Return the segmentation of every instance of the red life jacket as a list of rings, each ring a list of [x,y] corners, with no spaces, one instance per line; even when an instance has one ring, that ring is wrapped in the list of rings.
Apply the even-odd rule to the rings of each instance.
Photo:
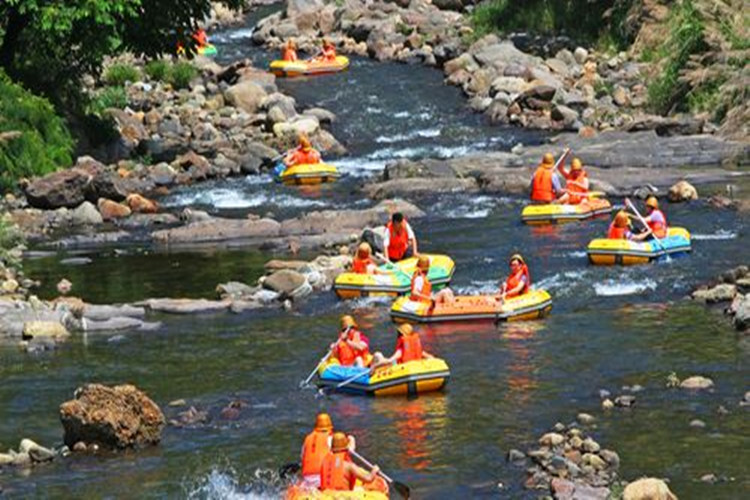
[[[627,239],[627,235],[628,227],[615,227],[614,222],[610,224],[607,235],[607,239]]]
[[[401,342],[402,356],[398,363],[405,363],[411,361],[423,359],[423,352],[420,338],[418,334],[413,333],[409,335],[401,337]]]
[[[299,147],[293,151],[291,161],[291,165],[315,164],[320,162],[320,154],[313,148],[311,148],[306,151]]]
[[[567,184],[566,188],[569,192],[569,204],[578,204],[587,199],[587,197],[579,195],[573,193],[581,193],[583,194],[588,193],[588,190],[574,183],[580,182],[581,183],[586,180],[587,176],[586,172],[582,172],[577,179],[573,179],[570,175],[566,178],[573,182]]]
[[[348,474],[344,463],[351,462],[347,451],[337,453],[329,452],[323,459],[321,470],[321,481],[320,490],[350,491],[354,489],[356,478],[353,474]]]
[[[409,238],[408,231],[406,227],[406,218],[404,218],[402,223],[401,232],[397,233],[395,232],[392,221],[388,223],[386,227],[389,232],[389,245],[387,249],[388,255],[391,260],[401,260],[407,251],[409,244]]]
[[[350,366],[354,364],[357,357],[361,357],[364,362],[369,354],[369,338],[361,332],[352,328],[349,331],[347,335],[347,340],[353,340],[354,334],[355,332],[359,333],[361,341],[365,343],[367,347],[363,349],[354,349],[346,341],[339,341],[337,344],[337,352],[336,357],[342,366]]]
[[[531,198],[532,201],[550,202],[555,199],[555,195],[552,182],[553,168],[552,166],[548,167],[541,165],[537,169],[532,179]]]
[[[431,302],[432,287],[426,273],[417,268],[412,277],[411,284],[411,294],[410,299],[416,301]],[[423,277],[423,284],[421,290],[417,289],[416,281],[419,276]]]
[[[323,461],[326,456],[330,451],[328,441],[333,432],[329,430],[321,431],[316,430],[307,435],[303,444],[302,465],[302,473],[304,476],[311,475],[316,475],[320,474]]]
[[[510,298],[522,295],[528,292],[530,285],[530,275],[527,267],[524,263],[519,271],[509,276],[506,281],[506,291],[512,290],[516,287],[522,282],[522,278],[525,277],[526,281],[523,288],[520,292],[512,294],[506,294],[506,298]]]
[[[368,274],[368,267],[375,263],[371,258],[361,259],[358,257],[354,257],[352,264],[352,272],[359,274]]]
[[[282,52],[282,59],[285,61],[295,62],[299,59],[295,50],[285,47],[284,48]]]
[[[665,238],[668,234],[666,222],[666,218],[663,212],[658,209],[654,209],[651,214],[652,215],[656,213],[660,214],[665,223],[663,223],[660,221],[653,221],[649,220],[648,225],[651,230],[657,238]]]

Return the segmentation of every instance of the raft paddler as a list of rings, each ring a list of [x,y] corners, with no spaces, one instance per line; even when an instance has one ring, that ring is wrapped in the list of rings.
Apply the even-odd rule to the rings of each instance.
[[[298,61],[297,48],[296,44],[293,39],[290,38],[283,47],[282,52],[282,60],[290,62],[294,62]]]
[[[587,174],[583,167],[582,161],[578,158],[572,158],[570,170],[566,171],[562,162],[558,169],[566,181],[565,192],[554,202],[562,204],[578,204],[587,199],[589,190],[589,182]]]
[[[414,331],[412,325],[407,323],[402,323],[397,330],[397,342],[394,352],[390,357],[386,357],[380,352],[376,352],[373,356],[373,360],[369,372],[374,373],[379,367],[394,365],[422,359],[430,359],[434,357],[423,349],[418,333]]]
[[[323,491],[350,491],[354,489],[357,479],[365,483],[372,483],[378,476],[380,469],[377,465],[372,466],[372,471],[368,472],[353,463],[349,455],[349,442],[346,435],[340,432],[335,432],[332,437],[330,450],[323,459],[321,468],[320,479],[320,489]]]
[[[555,203],[553,202],[564,193],[559,177],[555,174],[555,163],[554,156],[550,153],[545,153],[541,163],[537,168],[531,180],[531,191],[530,198],[532,202],[543,204]]]
[[[359,274],[381,274],[381,271],[377,269],[377,264],[374,259],[372,253],[372,248],[369,243],[363,242],[358,245],[357,251],[352,261],[352,272]]]
[[[659,208],[659,204],[657,198],[651,194],[646,200],[647,214],[643,219],[647,226],[646,230],[639,234],[633,235],[632,239],[635,241],[643,241],[652,236],[660,239],[666,237],[668,233],[668,228],[666,216]]]
[[[301,454],[301,468],[304,485],[311,487],[320,487],[321,483],[321,470],[325,457],[330,453],[332,446],[332,438],[334,434],[333,425],[331,418],[327,413],[319,413],[316,418],[315,426],[312,432],[307,435],[303,443]],[[347,436],[342,433],[337,433],[343,435],[346,442],[345,447],[352,451],[356,449],[356,442],[353,436]]]
[[[372,359],[372,356],[369,351],[369,339],[359,330],[356,322],[352,316],[348,315],[341,316],[341,329],[337,342],[331,344],[330,348],[341,366],[350,366],[365,367],[369,365]]]
[[[322,53],[319,59],[328,62],[332,62],[336,61],[337,54],[335,47],[331,41],[327,39],[323,39],[322,44]]]
[[[403,214],[399,212],[394,212],[386,227],[383,245],[384,247],[384,256],[388,262],[396,262],[414,256],[419,256],[418,251],[417,240],[414,232]]]
[[[500,292],[496,295],[496,299],[501,303],[506,299],[516,297],[525,294],[530,290],[531,282],[529,270],[523,258],[520,254],[513,254],[509,260],[509,266],[510,272],[508,277],[501,287]]]
[[[311,141],[309,139],[305,134],[300,134],[298,138],[298,147],[289,151],[283,161],[286,166],[290,167],[295,165],[312,164],[320,163],[321,159],[320,153],[312,147]]]
[[[441,303],[449,304],[453,302],[454,298],[453,292],[447,287],[434,294],[432,292],[432,286],[428,277],[430,262],[428,255],[421,255],[418,259],[416,269],[412,277],[411,284],[411,289],[409,299],[415,301],[429,303],[433,308],[435,304]]]
[[[624,211],[622,210],[617,213],[608,229],[607,236],[608,239],[624,239],[629,240],[633,239],[633,234],[630,230],[630,220],[629,215]]]

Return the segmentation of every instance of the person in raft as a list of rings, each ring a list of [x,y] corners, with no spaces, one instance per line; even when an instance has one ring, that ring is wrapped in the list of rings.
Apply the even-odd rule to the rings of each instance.
[[[608,239],[624,239],[629,240],[633,239],[633,234],[630,230],[630,223],[629,216],[625,211],[621,210],[616,215],[608,229],[607,236]]]
[[[423,350],[418,333],[414,331],[410,323],[402,323],[397,330],[397,342],[394,353],[390,357],[386,357],[380,352],[376,352],[373,356],[373,360],[369,372],[373,373],[380,367],[406,363],[406,362],[424,359],[430,359],[435,357]]]
[[[322,51],[321,55],[316,58],[319,61],[332,62],[336,61],[337,54],[335,47],[331,41],[327,39],[323,39],[322,44]]]
[[[297,48],[296,44],[293,39],[290,38],[283,47],[282,52],[282,61],[294,62],[298,61]]]
[[[312,145],[308,137],[301,133],[298,138],[299,143],[297,147],[289,151],[283,161],[286,166],[289,167],[296,165],[320,163],[321,159],[320,153],[312,147]]]
[[[349,455],[349,446],[347,436],[343,433],[339,432],[335,432],[332,437],[331,444],[331,449],[324,458],[322,462],[320,477],[321,479],[320,490],[325,491],[352,491],[358,479],[364,483],[371,483],[376,479],[380,471],[378,466],[374,465],[371,471],[367,472],[353,463]]]
[[[342,366],[350,366],[365,367],[369,365],[372,359],[369,350],[369,339],[360,331],[353,317],[349,315],[345,315],[341,317],[341,329],[337,342],[331,344],[330,348],[336,358]]]
[[[660,210],[657,198],[653,195],[646,198],[647,215],[643,218],[648,227],[645,231],[639,234],[633,235],[632,239],[635,241],[642,241],[652,236],[658,238],[665,238],[668,234],[668,227],[665,214]]]
[[[411,284],[411,290],[409,299],[413,301],[429,303],[433,307],[437,304],[450,304],[454,299],[454,293],[448,288],[444,288],[434,295],[432,292],[432,286],[428,278],[430,263],[429,257],[425,255],[421,255],[418,259],[416,269],[412,277]]]
[[[556,175],[554,168],[555,161],[552,153],[546,153],[543,157],[542,162],[537,168],[531,180],[531,191],[530,198],[532,202],[539,204],[546,204],[555,203],[558,198],[562,196],[565,192],[561,185],[560,177]]]
[[[417,240],[413,231],[403,214],[399,212],[392,213],[391,221],[387,224],[383,243],[384,255],[387,262],[397,262],[413,256],[418,256]]]
[[[511,256],[509,261],[510,273],[496,297],[501,304],[506,299],[516,297],[527,293],[530,289],[531,283],[529,270],[523,258],[520,254],[515,254]]]
[[[372,252],[372,248],[368,242],[361,242],[359,245],[356,253],[352,261],[352,272],[359,274],[382,274],[380,270],[377,269],[377,264],[373,258]]]
[[[301,457],[301,468],[303,481],[306,486],[318,488],[321,483],[321,470],[323,462],[325,458],[331,450],[332,442],[332,437],[334,433],[332,420],[327,413],[319,413],[316,418],[314,430],[306,436],[302,446]],[[356,446],[356,442],[353,436],[345,437],[346,441],[346,447],[351,450],[355,450]]]
[[[589,182],[586,171],[583,168],[582,161],[578,158],[574,158],[571,163],[570,171],[566,171],[562,163],[558,169],[566,181],[564,193],[555,202],[561,204],[578,204],[584,201],[588,198],[587,194],[589,190]]]

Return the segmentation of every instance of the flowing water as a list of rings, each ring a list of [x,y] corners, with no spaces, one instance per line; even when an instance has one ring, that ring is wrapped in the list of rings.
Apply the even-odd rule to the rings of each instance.
[[[694,237],[694,250],[689,257],[629,269],[589,267],[584,251],[586,243],[606,231],[606,220],[543,228],[527,228],[520,223],[521,198],[452,194],[415,200],[429,215],[413,222],[423,250],[450,254],[457,264],[452,288],[465,294],[493,291],[511,253],[521,250],[527,257],[536,286],[550,290],[554,301],[553,313],[543,321],[498,325],[477,323],[419,328],[426,349],[448,360],[453,376],[446,391],[412,399],[317,396],[315,391],[297,389],[335,335],[341,314],[353,313],[377,350],[391,351],[395,339],[386,300],[338,301],[332,292],[314,295],[288,312],[265,310],[236,315],[154,316],[163,323],[157,331],[78,335],[57,351],[34,356],[0,345],[0,449],[14,446],[24,436],[49,445],[62,440],[57,408],[83,382],[132,383],[147,391],[172,420],[182,409],[167,404],[179,398],[209,413],[208,423],[185,427],[167,426],[162,444],[149,450],[69,458],[30,472],[0,470],[0,484],[9,497],[82,498],[114,497],[274,498],[284,490],[273,472],[281,465],[298,459],[300,446],[318,411],[329,411],[337,427],[357,435],[358,449],[392,476],[412,487],[415,498],[536,498],[539,494],[523,490],[524,469],[504,462],[509,448],[526,448],[557,421],[571,422],[581,410],[597,417],[594,439],[621,454],[621,476],[631,479],[644,475],[671,478],[671,488],[682,498],[746,498],[750,484],[747,470],[748,428],[746,410],[737,406],[748,386],[748,349],[719,314],[683,299],[694,285],[747,258],[748,221],[733,211],[717,211],[700,202],[666,207],[671,224],[688,226]],[[440,74],[428,68],[375,63],[357,58],[348,74],[280,84],[303,104],[324,104],[339,115],[333,132],[348,146],[351,156],[341,159],[352,175],[342,183],[310,193],[276,186],[263,177],[204,184],[174,194],[169,201],[173,206],[196,205],[227,215],[273,212],[284,216],[319,208],[367,205],[352,191],[360,164],[375,168],[388,158],[491,148],[539,140],[532,134],[488,127],[462,109],[464,101],[455,89],[442,86]],[[58,278],[69,277],[76,293],[88,301],[105,303],[161,296],[213,297],[215,284],[231,280],[254,281],[271,255],[242,248],[169,252],[154,248],[119,247],[88,252],[89,265],[64,265],[60,261],[72,254],[43,254],[26,262],[27,273],[44,281],[40,296],[51,297]],[[709,376],[717,383],[714,391],[696,394],[665,388],[665,378],[671,372]],[[602,412],[598,390],[609,389],[615,396],[634,383],[643,386],[634,408]],[[248,30],[224,33],[228,51],[260,60],[269,56],[247,45]],[[237,415],[222,414],[221,409],[236,399],[244,403]],[[727,480],[711,486],[697,479],[710,472]],[[707,422],[705,429],[692,429],[688,423],[696,417]],[[724,416],[716,412],[721,404],[730,411]]]

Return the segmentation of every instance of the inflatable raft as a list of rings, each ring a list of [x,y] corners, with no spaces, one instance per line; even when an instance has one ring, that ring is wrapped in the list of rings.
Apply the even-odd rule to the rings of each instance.
[[[214,45],[209,43],[207,45],[200,47],[197,48],[197,52],[199,55],[210,56],[208,57],[217,55],[217,49]]]
[[[288,185],[312,185],[330,182],[333,182],[339,178],[340,174],[335,166],[323,163],[294,165],[287,168],[282,163],[274,168],[274,177],[276,181]]]
[[[587,249],[589,261],[595,265],[629,265],[644,264],[668,256],[689,253],[691,249],[691,239],[690,234],[686,229],[678,227],[669,227],[667,236],[658,242],[651,240],[639,242],[622,239],[596,239],[590,242]]]
[[[270,69],[273,74],[279,77],[291,77],[317,75],[334,73],[346,70],[349,65],[349,59],[344,56],[337,56],[335,61],[319,61],[307,60],[291,61],[275,60],[271,62]]]
[[[388,500],[389,488],[387,482],[381,477],[377,477],[372,483],[366,484],[362,484],[358,479],[353,491],[321,491],[317,488],[304,485],[304,483],[300,483],[290,486],[287,490],[285,496],[285,500]]]
[[[412,257],[393,264],[384,264],[378,268],[383,274],[360,274],[349,272],[343,273],[337,276],[333,288],[338,297],[342,299],[357,298],[367,296],[396,296],[405,294],[410,291],[412,277],[416,268],[417,258]],[[453,260],[445,255],[437,255],[429,254],[430,262],[430,269],[428,273],[428,278],[435,289],[443,288],[451,281],[455,266]]]
[[[337,360],[333,360],[319,369],[318,387],[328,387],[341,392],[352,394],[374,396],[411,395],[440,390],[446,385],[450,376],[449,367],[443,359],[433,358],[399,364],[377,370],[375,374],[369,375],[369,368],[339,365]],[[360,377],[340,388],[336,387],[341,383],[357,375],[361,373]]]
[[[608,200],[599,198],[591,198],[575,205],[565,204],[555,204],[533,205],[526,206],[523,210],[521,216],[523,222],[530,225],[536,225],[562,223],[583,220],[600,215],[609,214],[612,210],[612,206]]]
[[[395,301],[391,309],[392,319],[397,322],[416,322],[420,323],[491,320],[496,321],[511,321],[535,319],[546,316],[552,308],[552,299],[548,292],[541,290],[533,290],[523,295],[507,299],[501,307],[493,295],[466,296],[456,296],[454,302],[449,305],[445,304],[436,304],[434,308],[430,309],[430,304],[410,300],[408,297],[401,297]]]

